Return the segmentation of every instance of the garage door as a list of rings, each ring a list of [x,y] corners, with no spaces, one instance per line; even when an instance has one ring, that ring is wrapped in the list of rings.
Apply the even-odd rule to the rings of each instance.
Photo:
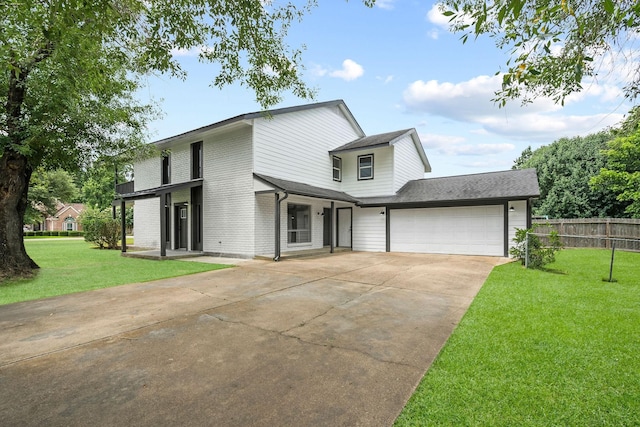
[[[390,211],[390,249],[394,252],[407,252],[504,256],[503,208],[502,204],[490,206],[437,208],[403,209],[395,209]]]

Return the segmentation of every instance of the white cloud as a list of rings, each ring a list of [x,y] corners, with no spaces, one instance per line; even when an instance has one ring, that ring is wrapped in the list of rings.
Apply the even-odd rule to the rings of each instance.
[[[467,143],[465,138],[458,136],[430,134],[421,134],[420,137],[426,149],[435,151],[440,154],[452,156],[458,155],[477,156],[484,156],[513,151],[515,149],[515,145],[508,143],[481,143],[477,144]]]
[[[317,77],[322,77],[328,73],[327,69],[318,64],[312,64],[310,71],[311,74]]]
[[[344,79],[342,80],[349,81],[354,80],[360,77],[364,74],[364,70],[362,66],[358,64],[354,61],[350,59],[345,59],[342,64],[342,69],[333,71],[329,73],[329,76]]]
[[[563,107],[546,98],[536,99],[533,103],[523,106],[516,100],[512,101],[504,108],[498,108],[491,99],[500,87],[502,76],[479,76],[464,82],[456,83],[418,80],[409,85],[404,93],[403,98],[406,107],[410,112],[423,113],[444,117],[459,122],[479,125],[486,133],[503,136],[513,140],[549,142],[564,136],[585,135],[616,124],[622,119],[622,114],[608,113],[562,114]],[[596,99],[602,102],[620,98],[619,92],[612,86],[600,86],[594,83],[583,92],[568,98],[566,104],[575,104],[587,98]],[[500,147],[482,147],[488,150]],[[477,146],[471,153],[479,151]]]
[[[437,40],[439,37],[440,32],[436,29],[433,29],[429,31],[428,30],[427,35],[428,37],[434,40]]]
[[[375,4],[375,6],[380,7],[378,8],[389,10],[394,8],[394,4],[396,0],[377,0]]]
[[[436,3],[431,8],[428,12],[426,19],[433,24],[445,29],[449,30],[449,22],[450,18],[443,15],[440,9],[440,4]]]
[[[376,79],[381,81],[385,84],[387,84],[393,81],[394,76],[393,75],[389,75],[385,77],[381,76],[377,76]]]

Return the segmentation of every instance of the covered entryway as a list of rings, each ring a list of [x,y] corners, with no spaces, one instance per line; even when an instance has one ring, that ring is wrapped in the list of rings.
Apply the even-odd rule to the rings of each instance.
[[[175,206],[175,249],[187,249],[188,241],[188,226],[187,205],[182,204]]]
[[[390,209],[390,251],[397,252],[432,253],[450,254],[505,256],[504,217],[504,205],[489,205],[486,206],[397,209]]]

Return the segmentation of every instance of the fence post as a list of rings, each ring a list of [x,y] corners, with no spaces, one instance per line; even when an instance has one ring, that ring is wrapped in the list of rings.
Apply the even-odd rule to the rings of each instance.
[[[609,282],[612,282],[612,274],[614,261],[615,247],[615,239],[612,243],[612,249],[611,260],[609,276]]]
[[[527,230],[526,234],[525,245],[525,268],[529,269],[528,268],[529,258],[529,253],[528,249],[529,243],[529,233]]]

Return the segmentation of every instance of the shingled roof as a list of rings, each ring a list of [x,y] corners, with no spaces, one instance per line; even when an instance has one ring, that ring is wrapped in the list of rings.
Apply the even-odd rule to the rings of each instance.
[[[382,146],[387,146],[398,138],[410,132],[413,129],[406,129],[375,135],[362,137],[330,151],[331,154],[364,148],[372,148]]]
[[[306,184],[272,177],[260,174],[254,173],[254,177],[255,177],[264,183],[273,187],[281,191],[285,191],[291,194],[306,196],[324,199],[344,201],[349,202],[356,203],[358,200],[343,192],[318,187]]]
[[[523,169],[467,175],[423,179],[410,181],[401,188],[395,196],[360,198],[360,206],[396,205],[401,204],[421,204],[425,205],[434,204],[487,201],[488,200],[520,200],[538,197],[540,193],[537,177],[536,169]]]

